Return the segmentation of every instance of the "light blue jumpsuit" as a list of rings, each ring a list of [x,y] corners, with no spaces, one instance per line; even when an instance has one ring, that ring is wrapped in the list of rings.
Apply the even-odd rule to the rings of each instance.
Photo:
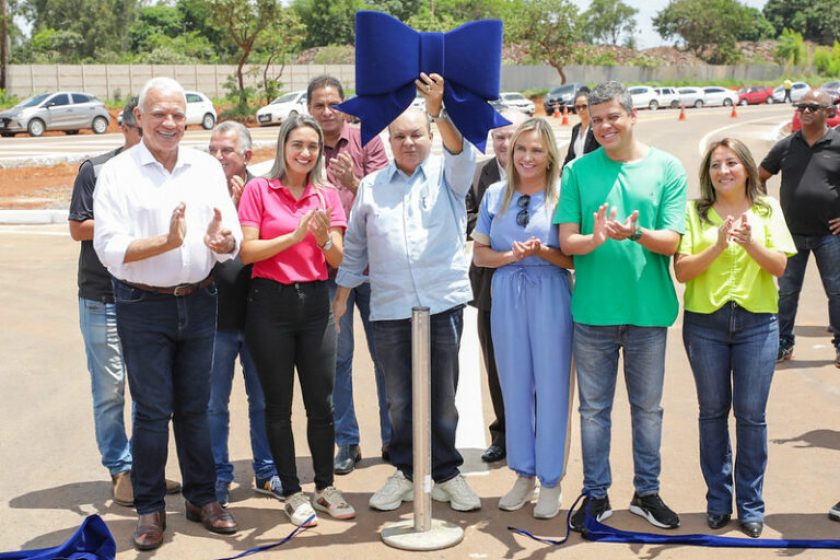
[[[519,475],[538,478],[543,487],[555,487],[564,474],[569,431],[571,380],[570,372],[573,325],[570,310],[570,273],[534,255],[495,270],[492,282],[491,328],[506,417],[507,463]],[[559,248],[558,227],[551,223],[555,208],[546,208],[544,193],[532,194],[528,207],[529,222],[524,228],[517,223],[519,193],[515,193],[505,214],[498,214],[506,185],[503,181],[490,186],[483,197],[473,237],[500,252],[510,251],[514,241],[526,241],[533,236],[544,245]]]

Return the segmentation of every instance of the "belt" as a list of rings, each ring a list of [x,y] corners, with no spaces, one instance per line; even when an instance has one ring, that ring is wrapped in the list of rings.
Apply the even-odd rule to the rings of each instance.
[[[192,284],[183,284],[171,287],[158,287],[142,284],[123,281],[128,286],[138,289],[159,294],[172,295],[176,297],[188,297],[199,289],[209,286],[215,281],[211,275],[200,282]]]

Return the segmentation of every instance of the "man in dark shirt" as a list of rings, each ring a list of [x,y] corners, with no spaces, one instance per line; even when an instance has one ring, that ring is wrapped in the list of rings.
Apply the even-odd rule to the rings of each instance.
[[[491,285],[494,269],[481,267],[471,264],[469,274],[474,297],[470,304],[478,309],[477,329],[482,355],[486,370],[490,395],[495,418],[489,426],[491,444],[480,457],[487,463],[503,460],[506,456],[505,421],[503,398],[497,372],[490,326],[491,304]],[[513,124],[492,130],[490,134],[495,154],[494,157],[478,165],[471,188],[466,195],[467,221],[467,237],[471,234],[476,222],[481,201],[485,191],[492,184],[506,178],[506,169],[508,162],[509,142],[517,128],[527,118],[523,113],[513,110],[505,110],[502,115]]]
[[[238,255],[233,259],[215,264],[213,274],[218,291],[218,307],[217,330],[214,341],[214,350],[208,418],[213,456],[216,468],[216,497],[222,506],[227,507],[229,501],[230,485],[234,478],[234,471],[228,455],[229,421],[229,403],[236,359],[239,355],[249,406],[250,436],[256,492],[282,499],[282,487],[274,465],[267,437],[265,419],[265,400],[255,366],[244,340],[245,317],[252,267],[243,265]],[[246,167],[252,156],[252,140],[247,128],[235,121],[227,121],[216,126],[211,135],[208,152],[222,164],[234,205],[238,206],[245,184],[253,177]]]
[[[73,189],[68,220],[71,239],[81,242],[78,271],[80,327],[84,342],[92,389],[95,433],[102,463],[111,473],[113,499],[118,504],[129,507],[133,505],[133,493],[130,477],[132,456],[124,421],[124,404],[125,370],[116,323],[116,314],[111,277],[97,256],[92,244],[94,224],[93,197],[98,171],[102,165],[116,155],[140,142],[142,131],[138,126],[133,111],[138,102],[134,99],[123,108],[121,130],[125,138],[123,146],[81,163]],[[180,491],[180,484],[167,480],[167,492],[174,493]]]
[[[340,81],[330,75],[313,78],[308,87],[307,94],[308,111],[318,122],[324,132],[326,170],[329,182],[337,188],[346,214],[349,218],[359,184],[363,177],[386,166],[388,162],[383,143],[378,136],[362,147],[360,129],[349,125],[344,114],[333,107],[344,100],[344,91]],[[391,437],[391,431],[383,373],[377,362],[370,321],[370,284],[366,282],[351,290],[348,300],[347,313],[342,317],[338,336],[336,360],[336,376],[333,394],[337,453],[334,465],[335,474],[341,475],[350,473],[361,459],[360,445],[360,433],[353,402],[352,367],[354,348],[353,309],[357,308],[362,320],[371,358],[373,362],[379,408],[380,432],[383,459],[388,461],[388,448]],[[335,270],[331,270],[329,284],[331,300],[336,294]]]
[[[827,126],[831,103],[827,93],[813,90],[806,93],[796,106],[800,114],[802,128],[776,144],[762,162],[759,171],[762,182],[781,171],[780,201],[788,227],[793,237],[798,253],[789,258],[785,272],[779,280],[779,325],[780,343],[777,362],[792,358],[794,343],[794,322],[809,254],[813,251],[828,300],[829,319],[835,350],[835,366],[840,368],[840,132]]]

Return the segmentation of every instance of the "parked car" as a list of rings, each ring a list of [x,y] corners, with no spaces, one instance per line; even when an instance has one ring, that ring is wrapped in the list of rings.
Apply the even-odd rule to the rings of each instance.
[[[659,97],[660,106],[663,107],[678,108],[680,104],[680,96],[676,88],[666,87],[654,88]]]
[[[699,108],[703,107],[705,100],[705,94],[702,88],[692,87],[681,87],[677,89],[680,99],[680,103],[685,107],[692,107]]]
[[[652,110],[656,110],[659,108],[660,104],[658,93],[652,87],[646,86],[636,86],[628,88],[628,92],[631,96],[634,108],[648,108]]]
[[[840,80],[824,83],[819,89],[829,94],[832,100],[832,101],[836,101],[840,96]]]
[[[256,113],[257,120],[260,126],[267,126],[281,123],[286,118],[292,115],[301,114],[308,114],[306,94],[306,90],[299,90],[282,95],[273,100],[271,103],[259,109]]]
[[[791,101],[795,103],[799,101],[810,88],[810,86],[804,82],[798,81],[793,83],[791,91]],[[785,95],[784,86],[777,86],[773,92],[773,96],[774,102],[783,103]]]
[[[520,93],[516,92],[503,92],[499,94],[498,105],[504,109],[508,108],[518,110],[530,116],[533,116],[535,111],[535,106],[532,101]]]
[[[722,87],[714,86],[703,87],[704,95],[704,105],[709,106],[733,106],[739,102],[739,96],[735,91]]]
[[[185,91],[187,104],[186,109],[186,125],[201,125],[204,129],[209,130],[213,128],[217,119],[217,114],[212,102],[207,96],[202,93],[195,91]]]
[[[827,121],[827,126],[832,127],[836,127],[840,126],[840,98],[834,101],[834,112],[829,114]],[[801,129],[800,114],[799,110],[795,110],[792,118],[791,129],[793,133]]]
[[[64,91],[66,92],[46,93],[28,98],[12,108],[0,113],[0,136],[9,137],[19,132],[27,132],[34,137],[41,136],[46,130],[64,130],[68,134],[78,133],[80,129],[91,128],[97,135],[106,132],[110,122],[110,116],[102,101],[90,94]]]
[[[748,86],[750,87],[745,87],[738,91],[739,101],[738,100],[739,105],[754,105],[767,103],[770,104],[774,103],[773,96],[773,88],[768,86]]]
[[[568,83],[553,89],[544,97],[544,107],[547,115],[551,115],[556,107],[562,113],[563,107],[567,107],[570,112],[574,112],[574,99],[575,93],[586,84],[574,82],[575,83]]]

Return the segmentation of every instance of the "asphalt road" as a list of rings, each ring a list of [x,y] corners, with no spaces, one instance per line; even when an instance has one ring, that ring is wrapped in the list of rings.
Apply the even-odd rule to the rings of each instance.
[[[238,487],[233,490],[231,509],[242,528],[235,536],[212,535],[184,518],[182,497],[167,497],[168,527],[163,548],[142,554],[133,550],[129,540],[137,519],[132,510],[111,503],[108,473],[101,467],[94,442],[88,374],[79,330],[75,281],[78,249],[62,225],[46,226],[0,226],[0,251],[7,259],[0,276],[0,464],[0,551],[52,546],[68,538],[87,514],[99,513],[116,537],[119,559],[162,558],[208,559],[234,555],[251,547],[277,542],[293,529],[276,501],[253,494],[247,431],[247,405],[241,381],[237,381],[232,399],[231,455],[235,462]],[[322,517],[318,527],[306,531],[281,548],[253,558],[294,554],[296,558],[571,558],[668,558],[707,559],[775,558],[781,554],[817,558],[836,558],[835,552],[715,549],[594,544],[573,535],[567,544],[556,549],[512,534],[506,528],[509,524],[549,536],[562,536],[565,510],[554,521],[534,521],[527,507],[517,513],[502,513],[496,506],[498,498],[508,490],[515,477],[501,464],[487,469],[475,458],[487,441],[483,426],[490,411],[489,399],[480,377],[471,318],[461,360],[473,373],[464,376],[459,401],[463,425],[457,437],[466,457],[469,481],[483,499],[482,511],[462,514],[435,503],[434,516],[463,526],[466,540],[455,548],[420,556],[391,549],[380,542],[381,527],[411,512],[410,504],[388,514],[367,510],[367,500],[393,470],[378,459],[379,444],[371,363],[365,352],[357,352],[355,363],[356,403],[361,425],[363,461],[355,472],[336,481],[360,514],[354,522],[340,522]],[[764,489],[767,506],[765,538],[835,538],[840,527],[826,518],[827,509],[840,498],[840,415],[840,370],[835,369],[827,326],[826,300],[812,262],[798,313],[796,358],[777,369],[769,404],[770,461]],[[664,409],[662,496],[682,517],[681,533],[706,533],[704,487],[699,469],[695,390],[681,340],[680,318],[669,332]],[[790,116],[790,108],[740,109],[734,121],[726,110],[689,111],[687,121],[677,121],[673,110],[641,114],[637,132],[643,140],[680,156],[692,178],[691,195],[696,194],[696,168],[704,139],[732,133],[747,141],[759,161],[772,144],[772,131]],[[616,513],[608,523],[623,529],[658,532],[626,509],[632,494],[632,458],[630,448],[629,405],[620,382],[613,417],[611,502]],[[582,485],[580,447],[575,413],[568,473],[563,481],[563,507],[568,509]],[[313,474],[306,446],[304,409],[296,391],[294,426],[296,433],[299,471],[306,491],[311,491]],[[172,445],[167,475],[179,479],[176,456]],[[720,534],[741,536],[734,524]],[[568,137],[567,129],[560,129],[557,136]],[[771,184],[771,193],[777,193],[777,182]],[[357,342],[364,337],[357,325]]]

